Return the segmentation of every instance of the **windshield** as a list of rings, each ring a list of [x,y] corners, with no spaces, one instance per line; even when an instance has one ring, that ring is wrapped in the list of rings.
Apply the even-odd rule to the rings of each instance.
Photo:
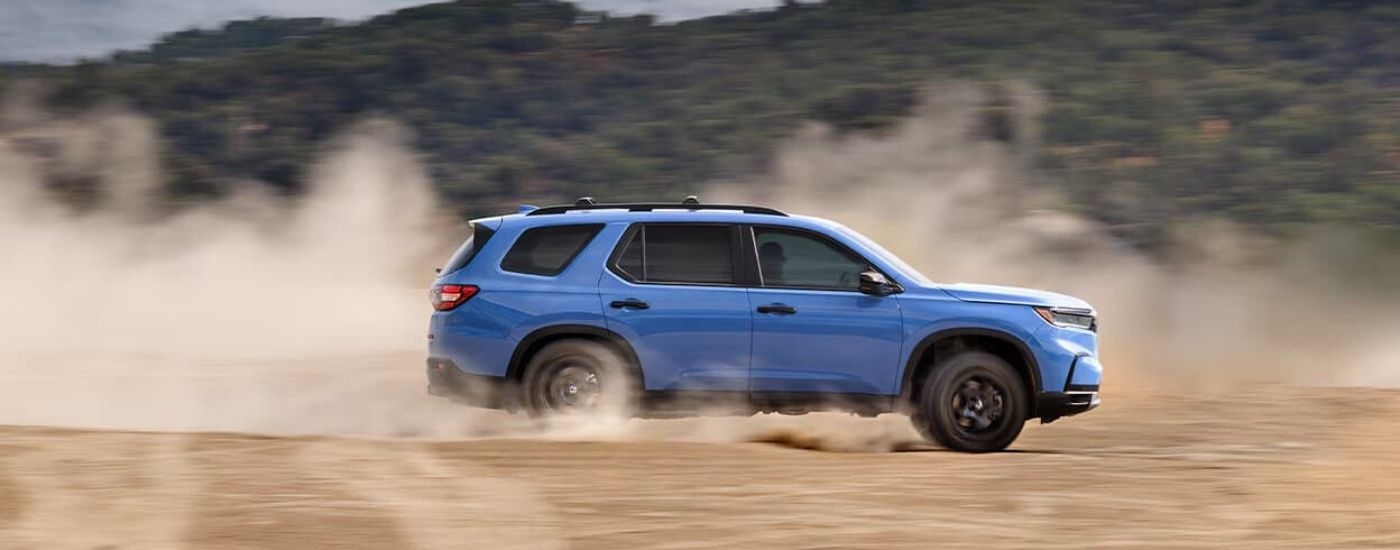
[[[916,283],[924,285],[930,285],[934,283],[915,268],[907,263],[895,254],[889,251],[874,241],[856,231],[842,225],[833,223],[834,227],[843,234],[859,242],[870,252],[902,274],[912,279]]]

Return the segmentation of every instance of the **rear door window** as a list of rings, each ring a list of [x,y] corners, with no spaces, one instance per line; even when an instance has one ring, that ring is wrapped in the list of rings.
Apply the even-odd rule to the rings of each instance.
[[[671,225],[650,224],[640,226],[617,256],[615,268],[634,282],[688,284],[735,284],[734,235],[732,226],[718,225],[676,224]]]
[[[574,259],[602,228],[601,224],[533,227],[523,232],[502,260],[501,268],[506,271],[545,276],[554,276],[563,272]]]

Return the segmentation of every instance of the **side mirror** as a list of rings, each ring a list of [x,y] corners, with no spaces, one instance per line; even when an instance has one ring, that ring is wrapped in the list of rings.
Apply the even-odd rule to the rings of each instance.
[[[859,291],[865,294],[876,296],[885,296],[899,292],[899,287],[887,279],[882,273],[872,270],[868,270],[859,274]]]

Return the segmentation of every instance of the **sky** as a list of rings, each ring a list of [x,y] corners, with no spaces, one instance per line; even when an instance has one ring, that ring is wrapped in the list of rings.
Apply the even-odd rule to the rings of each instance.
[[[346,20],[362,19],[404,7],[431,2],[423,0],[0,0],[0,61],[66,62],[81,58],[96,58],[120,49],[139,49],[153,42],[162,35],[191,28],[216,28],[226,21],[264,16],[299,17],[327,17]],[[780,0],[574,0],[586,9],[605,10],[617,13],[651,13],[670,21],[720,14],[748,8],[767,8],[777,4]]]

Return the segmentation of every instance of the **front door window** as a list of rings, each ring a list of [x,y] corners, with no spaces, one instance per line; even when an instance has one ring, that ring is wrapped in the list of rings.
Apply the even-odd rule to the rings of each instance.
[[[762,287],[840,290],[859,291],[859,274],[868,268],[866,263],[855,258],[845,251],[822,239],[795,230],[757,227],[754,231]]]

